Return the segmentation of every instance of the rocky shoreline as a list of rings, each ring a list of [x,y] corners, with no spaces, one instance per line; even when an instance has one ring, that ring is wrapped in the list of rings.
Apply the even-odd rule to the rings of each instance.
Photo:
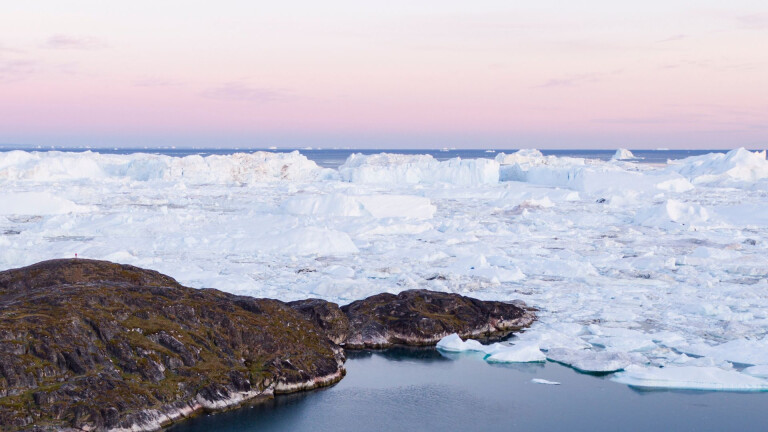
[[[330,385],[344,378],[344,349],[383,348],[398,344],[419,346],[432,345],[448,334],[457,333],[463,337],[502,336],[530,325],[536,319],[533,311],[520,304],[477,300],[455,294],[416,290],[405,291],[397,295],[383,293],[343,306],[315,298],[288,303],[238,296],[211,289],[194,289],[181,286],[174,279],[153,271],[102,261],[76,259],[46,261],[27,267],[0,272],[0,430],[153,431],[201,412],[229,409],[249,401]]]

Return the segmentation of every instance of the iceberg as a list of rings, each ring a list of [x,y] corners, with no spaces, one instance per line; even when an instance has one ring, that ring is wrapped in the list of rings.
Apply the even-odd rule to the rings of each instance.
[[[629,160],[636,159],[636,158],[632,153],[631,151],[623,148],[619,148],[612,157],[612,160]]]
[[[715,367],[674,366],[662,368],[637,366],[630,366],[623,372],[619,372],[610,379],[616,382],[642,388],[702,390],[736,391],[768,391],[768,381],[731,370],[726,370]]]
[[[204,183],[243,184],[270,182],[282,180],[301,181],[312,181],[334,176],[334,171],[321,168],[297,151],[290,153],[257,152],[222,155],[174,157],[150,154],[115,155],[101,154],[88,151],[79,153],[67,152],[34,152],[13,151],[0,153],[0,180],[24,180],[42,182],[86,180],[150,181],[155,180],[178,181],[196,184]]]
[[[500,349],[488,355],[485,359],[487,362],[494,363],[516,363],[539,362],[544,362],[547,358],[542,352],[539,347],[538,344],[530,342],[518,342],[513,345]]]
[[[350,155],[344,164],[339,167],[339,174],[343,180],[351,183],[374,184],[413,184],[424,183],[428,184],[441,183],[465,186],[495,184],[499,182],[499,165],[496,161],[488,159],[478,159],[464,160],[456,158],[440,162],[430,155],[406,155],[382,153],[372,155],[354,154]]]
[[[669,162],[669,171],[676,172],[686,177],[694,184],[705,184],[711,186],[738,187],[748,186],[759,180],[768,179],[768,163],[765,150],[752,152],[742,148],[730,150],[727,154],[714,153],[686,158],[681,160]]]
[[[567,365],[579,371],[589,373],[609,373],[623,370],[631,365],[642,361],[642,356],[634,356],[620,352],[616,352],[585,350],[577,350],[561,348],[555,348],[549,350],[546,354],[547,359]]]
[[[478,341],[472,339],[468,339],[465,341],[460,338],[458,334],[454,333],[443,338],[437,343],[436,347],[441,350],[448,352],[465,352],[472,351],[485,352],[486,346]]]

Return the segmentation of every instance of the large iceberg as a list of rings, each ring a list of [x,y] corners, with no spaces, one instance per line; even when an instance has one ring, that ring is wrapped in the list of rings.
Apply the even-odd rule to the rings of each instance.
[[[321,168],[298,152],[286,153],[260,152],[204,156],[194,155],[182,157],[148,154],[116,155],[100,154],[89,151],[77,153],[67,152],[36,152],[12,151],[0,153],[0,179],[13,180],[26,180],[42,182],[79,180],[107,180],[148,181],[153,180],[180,181],[199,184],[204,183],[244,184],[270,182],[279,180],[302,181],[312,181],[335,175],[331,170]]]
[[[349,156],[345,163],[339,169],[342,180],[357,183],[386,184],[444,183],[465,186],[495,184],[499,182],[499,165],[496,161],[487,159],[474,159],[464,160],[457,158],[444,161],[439,161],[429,155],[404,155],[383,153],[372,155],[354,154]]]
[[[768,163],[765,150],[753,152],[742,148],[730,150],[727,154],[717,153],[712,153],[700,156],[691,157],[677,161],[669,161],[670,166],[668,170],[678,173],[686,177],[694,184],[705,184],[715,186],[729,186],[734,187],[747,186],[751,183],[768,178]]]

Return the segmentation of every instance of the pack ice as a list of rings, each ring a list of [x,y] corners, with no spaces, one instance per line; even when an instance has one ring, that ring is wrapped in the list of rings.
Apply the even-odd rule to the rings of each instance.
[[[441,350],[474,350],[489,361],[509,362],[554,360],[585,372],[616,373],[616,381],[643,387],[763,390],[768,373],[768,337],[768,164],[765,153],[740,149],[671,161],[662,165],[642,164],[621,150],[612,161],[548,156],[530,148],[489,159],[456,159],[440,161],[430,155],[354,154],[336,170],[322,168],[299,153],[256,152],[217,156],[108,155],[91,152],[0,152],[0,269],[18,267],[53,258],[78,256],[110,260],[156,269],[192,287],[213,287],[240,294],[291,300],[314,297],[345,303],[381,292],[420,288],[460,293],[484,299],[521,300],[539,309],[539,322],[509,343],[489,345],[454,338],[441,343]]]

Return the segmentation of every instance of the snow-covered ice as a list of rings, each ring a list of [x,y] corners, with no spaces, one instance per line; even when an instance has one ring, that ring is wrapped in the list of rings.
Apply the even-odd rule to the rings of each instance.
[[[635,157],[633,153],[629,150],[628,149],[620,148],[615,153],[612,158],[614,160],[628,160],[635,159]]]
[[[486,361],[492,363],[515,363],[538,362],[543,362],[547,359],[540,349],[538,344],[530,342],[520,342],[505,348],[496,350],[485,358]]]
[[[612,379],[617,382],[637,387],[654,388],[667,388],[697,390],[761,391],[768,391],[768,380],[762,379],[736,372],[713,367],[693,367],[689,366],[675,367],[676,366],[662,368],[654,367],[630,366],[626,371],[617,373]]]
[[[622,352],[598,351],[583,349],[585,350],[576,350],[564,348],[553,348],[548,351],[546,355],[547,359],[570,366],[579,371],[590,373],[605,373],[618,371],[622,370],[635,363],[643,364],[643,356],[632,355]]]
[[[0,268],[7,269],[61,256],[106,259],[159,270],[192,287],[213,287],[234,293],[291,300],[315,296],[344,304],[377,293],[423,288],[497,300],[522,300],[538,308],[539,322],[507,344],[477,347],[473,342],[452,341],[459,352],[469,344],[485,356],[512,359],[524,347],[585,371],[625,370],[620,376],[644,386],[685,386],[700,373],[711,388],[732,389],[764,377],[768,359],[768,162],[764,153],[739,149],[723,154],[711,154],[673,161],[662,166],[626,161],[547,156],[536,150],[494,154],[495,159],[454,159],[442,162],[429,155],[353,155],[338,169],[324,169],[299,153],[260,152],[213,156],[112,155],[92,153],[0,151]]]

